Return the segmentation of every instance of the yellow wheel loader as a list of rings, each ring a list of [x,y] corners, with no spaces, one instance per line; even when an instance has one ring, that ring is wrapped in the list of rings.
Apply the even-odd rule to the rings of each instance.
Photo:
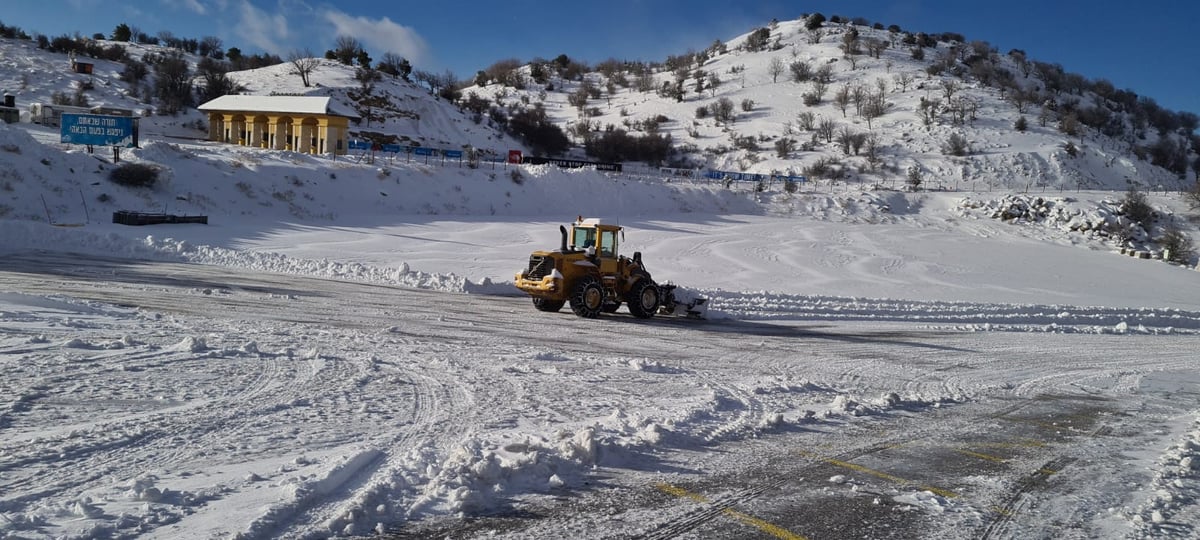
[[[684,303],[676,302],[675,284],[658,285],[643,264],[640,252],[634,252],[632,259],[618,254],[618,239],[623,236],[621,226],[601,223],[598,218],[579,218],[571,226],[570,231],[560,225],[561,243],[559,250],[535,251],[530,255],[528,268],[515,276],[515,287],[529,294],[536,309],[554,313],[569,303],[571,310],[580,317],[595,318],[602,313],[614,313],[624,302],[632,316],[649,319],[657,313],[685,315],[698,318],[704,313],[699,309],[706,299],[696,298]]]

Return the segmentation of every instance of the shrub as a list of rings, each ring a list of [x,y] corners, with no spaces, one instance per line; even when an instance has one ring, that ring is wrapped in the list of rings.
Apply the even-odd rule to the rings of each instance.
[[[959,133],[955,133],[950,135],[944,148],[944,153],[955,156],[963,156],[970,153],[970,148],[966,137]]]
[[[1123,214],[1128,218],[1144,227],[1149,221],[1154,211],[1152,207],[1148,203],[1146,194],[1135,187],[1131,186],[1125,195],[1121,203],[1121,209]]]
[[[613,162],[628,161],[641,161],[657,166],[668,160],[672,152],[672,140],[670,136],[651,133],[642,136],[632,135],[621,129],[615,129],[589,139],[584,145],[586,154],[600,160]]]
[[[743,111],[748,112],[752,111],[754,107],[755,103],[753,100],[746,98],[741,103],[741,107]]]
[[[795,140],[785,137],[777,140],[775,143],[775,148],[777,157],[784,159],[788,157],[794,149],[796,144]]]
[[[910,166],[907,170],[906,183],[912,191],[917,191],[923,182],[923,177],[920,168],[917,166]]]
[[[829,157],[822,157],[812,164],[803,169],[804,176],[812,178],[819,178],[836,179],[841,176],[840,164],[836,159]]]
[[[1184,199],[1189,205],[1190,209],[1196,209],[1200,208],[1200,180],[1198,180],[1188,191],[1184,192]]]
[[[1014,123],[1014,129],[1020,132],[1025,132],[1028,128],[1028,122],[1024,116],[1020,116]]]
[[[109,179],[115,183],[129,187],[151,187],[157,182],[159,172],[157,168],[151,165],[140,163],[123,163],[110,171],[109,175]]]
[[[811,30],[815,30],[821,27],[826,20],[825,16],[820,13],[816,13],[809,16],[805,21],[805,25],[806,29]]]
[[[1196,255],[1196,251],[1191,239],[1174,225],[1170,225],[1165,230],[1163,235],[1159,240],[1160,245],[1163,247],[1165,260],[1182,264],[1190,264],[1192,260]]]

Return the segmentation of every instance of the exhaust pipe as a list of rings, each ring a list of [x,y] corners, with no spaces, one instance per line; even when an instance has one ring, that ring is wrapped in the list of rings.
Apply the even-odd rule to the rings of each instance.
[[[565,226],[560,225],[561,241],[561,245],[560,252],[565,253],[569,250],[567,249],[568,235]]]

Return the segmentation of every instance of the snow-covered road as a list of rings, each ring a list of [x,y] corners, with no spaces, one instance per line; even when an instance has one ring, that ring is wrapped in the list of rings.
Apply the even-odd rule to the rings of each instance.
[[[1186,438],[1198,406],[1195,346],[1189,332],[1051,332],[1003,331],[1014,307],[954,305],[974,322],[966,326],[926,317],[935,304],[905,303],[908,312],[857,323],[853,317],[773,321],[634,319],[622,313],[596,321],[534,311],[524,298],[460,294],[214,266],[26,252],[0,259],[4,328],[0,343],[0,394],[12,396],[0,412],[0,507],[7,532],[33,536],[195,538],[240,534],[242,538],[304,537],[396,531],[536,537],[572,529],[608,536],[678,533],[727,536],[778,529],[811,539],[885,526],[899,536],[937,529],[945,538],[1040,531],[1065,518],[1079,523],[1086,536],[1141,528],[1161,533],[1150,514],[1172,510],[1152,497],[1156,490],[1187,492],[1153,476],[1161,448]],[[771,497],[734,496],[726,507],[758,520],[690,519],[698,500],[725,493],[733,484]],[[810,484],[754,483],[760,469],[783,462]],[[1050,485],[1031,490],[1021,480],[1048,461],[1070,458]],[[998,459],[989,468],[934,458],[950,446]],[[459,518],[534,509],[541,519],[505,519],[482,527]],[[859,310],[851,299],[808,299],[834,312]],[[1081,493],[1103,497],[1116,511],[1073,503]],[[1091,310],[1063,308],[1063,320],[1086,320]],[[887,458],[884,449],[908,446],[909,457]],[[938,486],[888,479],[938,477]],[[981,444],[1019,443],[1021,448],[982,450]],[[932,510],[895,519],[897,508]],[[880,503],[855,510],[867,492]],[[808,508],[821,519],[788,518]]]

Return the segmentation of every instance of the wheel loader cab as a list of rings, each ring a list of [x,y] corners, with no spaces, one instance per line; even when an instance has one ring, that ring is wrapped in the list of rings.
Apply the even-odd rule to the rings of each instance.
[[[598,219],[590,218],[577,221],[572,227],[572,247],[577,250],[587,250],[590,246],[595,248],[595,256],[593,262],[598,264],[601,274],[611,274],[619,271],[618,248],[618,238],[619,226],[601,224]]]

